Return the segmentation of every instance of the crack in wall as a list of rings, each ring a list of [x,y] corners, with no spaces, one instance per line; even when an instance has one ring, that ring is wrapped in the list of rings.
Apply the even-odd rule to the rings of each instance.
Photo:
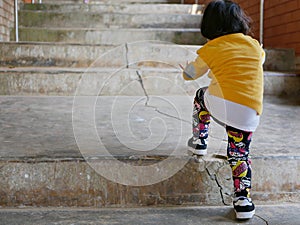
[[[226,204],[223,193],[223,188],[219,181],[218,180],[216,173],[212,174],[209,172],[208,168],[206,168],[206,171],[208,175],[209,175],[211,179],[215,181],[219,189],[219,191],[221,198],[223,204],[227,206],[227,205],[231,205],[227,203]]]
[[[218,177],[217,175],[220,170],[220,169],[224,167],[224,165],[219,166],[214,172],[215,173],[211,173],[208,167],[209,165],[209,163],[202,157],[198,158],[198,156],[196,156],[196,158],[197,162],[201,162],[199,160],[201,159],[203,161],[204,165],[204,170],[203,168],[202,172],[205,171],[207,173],[211,180],[213,180],[216,184],[219,189],[220,196],[223,204],[227,206],[232,204],[228,203],[226,203],[224,195],[231,196],[231,194],[229,193],[223,193],[224,188],[223,187],[219,181]]]
[[[218,179],[217,175],[219,172],[224,166],[224,165],[219,166],[214,172],[213,175],[210,171],[208,167],[209,163],[202,157],[199,158],[197,155],[195,158],[197,162],[201,162],[199,161],[200,159],[203,161],[204,165],[204,170],[202,170],[202,172],[205,170],[209,177],[213,180],[214,180],[217,185],[219,189],[219,191],[221,198],[223,204],[227,206],[231,205],[231,203],[226,203],[224,195],[231,196],[231,194],[229,193],[223,193],[223,187],[220,183]],[[256,214],[254,216],[258,218],[263,221],[266,225],[270,225],[269,224],[268,220],[264,219],[263,217]],[[222,157],[222,158],[220,159],[227,160]]]

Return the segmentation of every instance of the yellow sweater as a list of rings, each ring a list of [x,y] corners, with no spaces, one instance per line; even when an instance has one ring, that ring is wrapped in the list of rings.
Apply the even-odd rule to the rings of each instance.
[[[257,111],[258,115],[262,113],[263,90],[263,70],[262,65],[264,61],[265,54],[258,41],[248,36],[240,33],[239,33],[222,36],[207,42],[204,46],[197,51],[199,57],[193,62],[188,65],[184,72],[183,76],[185,80],[195,79],[205,74],[209,68],[211,71],[210,76],[212,79],[209,88],[209,93],[212,95],[240,104],[251,108]]]

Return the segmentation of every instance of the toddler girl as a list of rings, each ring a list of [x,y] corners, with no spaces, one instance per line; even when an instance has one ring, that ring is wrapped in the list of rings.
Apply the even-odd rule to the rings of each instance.
[[[192,147],[195,154],[200,155],[206,155],[208,132],[211,117],[225,125],[228,137],[227,156],[228,161],[231,166],[234,186],[234,199],[233,203],[237,219],[247,219],[252,218],[255,212],[255,207],[250,198],[251,180],[251,162],[249,158],[249,147],[251,140],[252,134],[257,128],[262,111],[263,93],[263,70],[262,66],[265,58],[265,54],[258,41],[247,35],[250,33],[250,18],[247,17],[239,5],[229,0],[214,0],[209,3],[204,11],[201,27],[201,34],[209,40],[204,46],[197,51],[198,57],[184,68],[183,76],[185,80],[197,79],[208,72],[211,81],[208,88],[202,88],[197,91],[194,99],[193,122],[193,136],[188,142],[188,146]]]

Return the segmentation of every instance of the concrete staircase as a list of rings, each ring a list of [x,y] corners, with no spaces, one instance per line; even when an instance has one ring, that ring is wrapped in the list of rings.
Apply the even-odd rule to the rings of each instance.
[[[137,4],[124,6],[124,1],[117,1],[112,4],[106,5],[96,3],[101,3],[101,0],[93,4],[88,4],[75,7],[67,5],[63,5],[58,9],[48,7],[40,11],[24,10],[20,12],[21,29],[20,27],[20,39],[28,41],[57,42],[88,44],[115,45],[142,40],[157,40],[170,42],[178,44],[203,44],[205,40],[201,37],[199,27],[201,15],[193,15],[192,12],[197,13],[201,12],[201,6],[194,8],[191,6],[181,7],[177,5],[161,4]]]
[[[167,76],[164,72],[156,68],[161,67],[172,67],[172,74],[179,74],[178,64],[194,58],[197,46],[186,46],[186,44],[202,44],[206,41],[201,36],[199,28],[202,6],[198,5],[189,5],[171,4],[167,1],[117,1],[108,4],[102,1],[92,1],[88,4],[77,3],[76,1],[65,1],[54,4],[52,0],[50,4],[24,5],[19,13],[20,27],[19,31],[21,43],[2,43],[0,62],[3,67],[10,67],[9,71],[2,71],[12,75],[3,77],[1,94],[43,94],[74,95],[80,75],[88,68],[106,68],[106,71],[96,69],[98,73],[102,73],[101,78],[109,76],[115,68],[128,67],[128,76],[136,78],[136,69],[129,69],[137,67],[141,69],[146,68],[162,75]],[[30,77],[34,76],[35,83],[30,87],[19,84],[27,82],[28,73]],[[39,73],[32,74],[30,69],[33,65],[35,71],[39,70]],[[57,69],[59,75],[54,74]],[[50,87],[49,83],[56,84]],[[111,72],[106,72],[109,67]],[[28,67],[25,71],[22,67]],[[115,93],[109,92],[109,96]]]
[[[20,42],[0,43],[0,87],[2,115],[2,140],[0,160],[0,206],[89,206],[98,207],[168,205],[216,205],[231,204],[231,190],[232,182],[229,168],[223,156],[226,145],[223,129],[212,122],[212,135],[209,156],[199,159],[188,155],[185,142],[190,135],[190,120],[192,96],[196,89],[209,83],[206,77],[195,82],[183,82],[178,64],[194,59],[196,50],[205,42],[199,31],[202,5],[181,5],[177,0],[138,0],[90,1],[88,5],[76,0],[61,1],[43,0],[44,4],[22,5],[19,13],[20,27]],[[263,156],[259,150],[263,148],[264,139],[254,146],[254,162],[256,166],[256,179],[253,195],[258,202],[299,201],[299,157],[291,148],[285,157],[274,150]],[[298,81],[280,88],[275,85],[282,82],[282,77],[273,74],[264,88],[268,94],[298,93]],[[267,59],[266,66],[271,69],[280,64],[280,70],[291,70],[292,63],[279,63],[272,57]],[[288,60],[294,56],[291,50],[266,50],[272,55]],[[267,185],[262,185],[259,179],[264,177],[265,173],[269,173]],[[275,110],[271,99],[266,106],[268,113]],[[288,171],[293,171],[293,176],[287,177]],[[287,111],[292,109],[281,108],[276,110]],[[276,169],[265,166],[272,163]],[[290,143],[298,143],[294,138]],[[265,129],[258,133],[264,135]],[[161,121],[151,120],[158,117]],[[273,123],[265,119],[267,124]]]

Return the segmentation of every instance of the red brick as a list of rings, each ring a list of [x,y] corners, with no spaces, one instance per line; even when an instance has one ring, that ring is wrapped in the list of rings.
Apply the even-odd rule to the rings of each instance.
[[[291,16],[292,20],[300,20],[300,6],[299,9],[296,10],[289,13]]]
[[[300,46],[299,39],[300,32],[297,33],[287,33],[279,36],[279,35],[268,38],[265,39],[265,44],[269,46],[275,47],[290,48],[295,48],[296,52],[297,51],[296,46]]]
[[[297,1],[293,0],[295,1],[289,1],[283,4],[280,4],[273,8],[275,9],[272,9],[272,13],[277,16],[282,15],[286,13],[290,13],[288,12],[293,11],[296,9],[297,9]]]
[[[286,24],[286,28],[287,32],[295,32],[299,31],[300,25],[300,20],[298,21],[297,21],[289,23]],[[299,43],[300,41],[300,36],[298,37],[299,39]]]
[[[9,41],[10,37],[9,36],[9,32],[13,25],[14,19],[14,13],[13,15],[14,9],[14,1],[8,0],[2,0],[2,6],[0,9],[1,20],[0,29],[1,31],[0,36],[0,40],[5,41]]]

